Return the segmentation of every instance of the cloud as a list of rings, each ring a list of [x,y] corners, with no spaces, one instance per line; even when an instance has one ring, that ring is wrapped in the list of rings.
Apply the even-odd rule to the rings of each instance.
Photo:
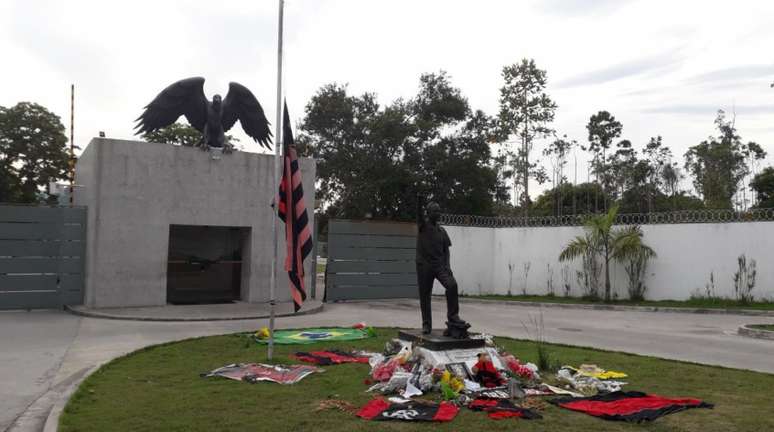
[[[754,80],[760,78],[768,78],[774,80],[774,64],[750,64],[728,68],[720,69],[697,75],[687,80],[687,82],[698,84],[702,84],[721,83],[718,85],[724,85],[723,82],[732,81],[743,81]]]
[[[611,13],[632,1],[616,0],[541,0],[536,3],[538,10],[547,14],[567,17],[571,17],[595,14],[600,13]]]
[[[595,85],[630,77],[644,75],[662,74],[676,69],[682,64],[684,57],[678,54],[679,50],[672,50],[653,56],[645,57],[629,61],[616,64],[611,66],[580,74],[565,80],[558,83],[558,88],[567,88],[588,85]]]
[[[774,105],[740,105],[728,107],[710,104],[684,104],[680,105],[669,105],[642,109],[640,112],[647,114],[694,115],[713,116],[720,108],[727,112],[736,112],[737,115],[744,114],[750,115],[774,113]]]

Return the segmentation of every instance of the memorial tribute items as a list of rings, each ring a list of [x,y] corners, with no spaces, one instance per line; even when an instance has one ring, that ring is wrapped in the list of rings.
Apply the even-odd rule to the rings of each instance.
[[[373,399],[357,412],[357,416],[368,420],[383,421],[395,420],[402,421],[437,421],[444,422],[453,420],[459,411],[458,407],[451,403],[447,402],[436,403],[424,402],[393,403],[380,399]]]
[[[353,328],[333,327],[335,328],[313,328],[297,330],[278,330],[274,332],[274,343],[287,345],[300,344],[308,344],[323,341],[343,341],[363,339],[375,336],[375,333],[371,327],[365,329]],[[263,344],[268,343],[268,331],[259,330],[254,336],[257,342]]]
[[[496,369],[490,357],[487,353],[480,353],[478,356],[478,361],[472,368],[472,373],[473,371],[475,381],[489,388],[502,386],[506,384],[506,381]]]
[[[318,373],[324,371],[316,367],[305,365],[273,365],[250,363],[240,363],[227,365],[213,370],[207,373],[201,374],[202,377],[207,377],[218,376],[244,382],[253,383],[261,381],[266,381],[275,382],[281,384],[294,384],[312,373]]]
[[[581,412],[607,420],[634,422],[652,421],[662,416],[692,408],[713,408],[713,405],[697,399],[681,398],[682,399],[669,398],[632,391],[623,392],[619,391],[610,393],[581,398],[559,398],[551,400],[549,402],[563,408]]]
[[[487,413],[489,418],[497,420],[507,418],[514,417],[526,419],[542,419],[541,415],[531,410],[517,406],[509,400],[505,399],[474,399],[468,406],[471,410],[478,411],[483,411]]]
[[[370,356],[351,352],[347,352],[336,350],[330,350],[328,351],[296,352],[294,356],[298,360],[323,366],[328,365],[332,365],[346,363],[361,363],[368,364],[369,362]]]

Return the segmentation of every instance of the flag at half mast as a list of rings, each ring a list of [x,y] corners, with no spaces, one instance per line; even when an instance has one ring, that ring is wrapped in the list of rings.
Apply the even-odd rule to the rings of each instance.
[[[291,128],[287,106],[285,102],[283,120],[283,172],[279,189],[278,217],[285,223],[286,241],[286,250],[285,269],[288,273],[291,293],[295,311],[299,310],[307,296],[304,283],[304,274],[303,261],[312,252],[312,237],[308,214],[304,202],[301,172]]]

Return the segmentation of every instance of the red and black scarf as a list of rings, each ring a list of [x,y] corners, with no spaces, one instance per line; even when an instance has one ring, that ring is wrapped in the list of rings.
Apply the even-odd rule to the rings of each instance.
[[[337,350],[329,350],[325,351],[301,352],[295,353],[294,357],[298,360],[319,365],[330,365],[346,363],[363,363],[368,364],[369,360],[369,357],[341,351]]]
[[[674,398],[667,398],[635,391],[620,391],[589,397],[576,398],[570,397],[553,399],[548,402],[564,408],[581,412],[597,417],[609,420],[636,422],[652,421],[662,416],[692,408],[710,408],[714,406],[697,399],[686,398],[682,399]]]
[[[402,421],[437,421],[444,422],[453,420],[460,409],[453,404],[448,402],[441,402],[440,404],[430,403],[411,402],[399,404],[397,403],[391,403],[382,399],[373,399],[356,413],[357,416],[368,420],[383,421],[395,420]]]
[[[526,419],[542,419],[541,415],[529,409],[519,407],[513,404],[510,400],[504,399],[474,399],[468,406],[471,410],[487,412],[489,418],[498,420],[501,419],[514,417]]]

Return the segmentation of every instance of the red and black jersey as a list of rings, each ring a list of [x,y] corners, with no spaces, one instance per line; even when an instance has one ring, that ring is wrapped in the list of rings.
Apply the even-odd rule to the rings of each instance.
[[[412,402],[404,403],[391,403],[382,399],[373,399],[356,413],[357,416],[368,420],[385,421],[389,420],[412,421],[452,421],[460,409],[453,404],[448,402],[441,402],[440,404]]]
[[[294,357],[298,360],[319,365],[330,365],[346,363],[364,363],[368,365],[369,357],[341,351],[337,350],[329,350],[327,351],[299,352],[295,353]]]
[[[483,411],[488,413],[488,417],[496,420],[514,417],[526,419],[542,419],[541,415],[529,409],[519,407],[513,404],[510,400],[504,399],[474,399],[468,406],[471,410],[478,411]]]
[[[619,391],[591,397],[574,398],[570,397],[553,399],[548,402],[564,408],[585,413],[590,415],[608,420],[635,422],[652,421],[662,416],[692,408],[710,408],[714,406],[697,399],[686,399],[667,398],[635,391]]]

